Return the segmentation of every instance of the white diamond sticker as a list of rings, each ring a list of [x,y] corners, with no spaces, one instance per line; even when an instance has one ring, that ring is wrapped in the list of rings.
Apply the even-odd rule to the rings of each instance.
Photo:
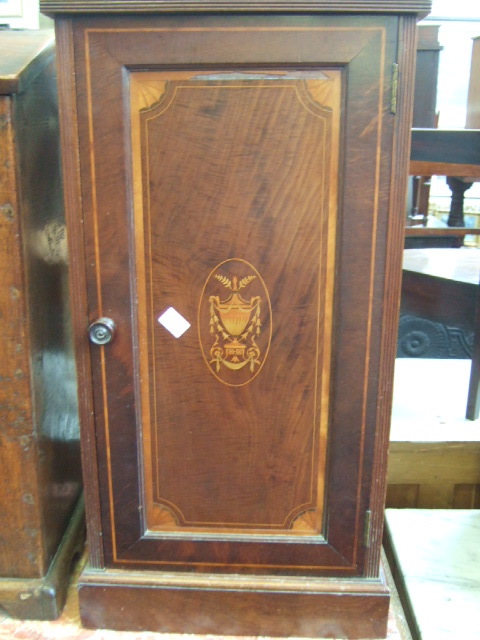
[[[172,334],[176,338],[181,337],[191,326],[189,322],[179,313],[172,307],[170,307],[158,318],[158,322]]]

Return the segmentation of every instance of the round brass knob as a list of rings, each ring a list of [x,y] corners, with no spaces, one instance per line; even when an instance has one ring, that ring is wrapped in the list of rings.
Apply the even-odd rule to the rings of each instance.
[[[102,317],[91,324],[89,328],[89,338],[92,343],[96,345],[104,345],[108,344],[113,340],[115,332],[115,322],[110,318],[106,317]]]

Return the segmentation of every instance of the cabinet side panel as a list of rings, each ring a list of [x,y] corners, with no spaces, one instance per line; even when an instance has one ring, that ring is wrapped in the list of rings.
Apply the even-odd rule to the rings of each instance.
[[[39,454],[39,481],[41,497],[42,529],[47,565],[51,562],[65,531],[80,494],[81,487],[80,452],[75,369],[71,337],[71,325],[68,295],[68,262],[60,164],[57,92],[55,58],[52,51],[49,62],[19,97],[15,111],[17,147],[20,159],[22,228],[28,310],[28,320],[35,423],[37,431]]]
[[[372,514],[370,545],[366,559],[366,576],[378,576],[383,528],[383,516],[386,488],[386,472],[393,389],[393,381],[401,287],[405,220],[405,208],[413,106],[413,95],[415,71],[416,20],[413,16],[399,19],[399,42],[398,59],[399,69],[403,79],[398,92],[393,142],[392,169],[390,184],[390,201],[385,256],[384,293],[379,378],[378,404],[370,506]]]
[[[14,147],[13,98],[1,96],[0,101],[0,291],[0,329],[2,338],[0,345],[0,501],[2,507],[2,516],[0,520],[0,575],[16,577],[40,577],[43,572],[40,507],[37,459],[36,435],[31,397],[29,354],[29,338],[26,323],[26,306],[19,213],[17,174],[17,155]]]

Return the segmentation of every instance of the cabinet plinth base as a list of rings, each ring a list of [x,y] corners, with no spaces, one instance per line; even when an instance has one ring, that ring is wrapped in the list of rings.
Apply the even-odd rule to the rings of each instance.
[[[143,631],[147,630],[169,633],[274,636],[330,637],[341,638],[385,638],[389,606],[389,591],[382,572],[379,579],[358,579],[231,575],[205,574],[200,575],[147,572],[143,573],[117,570],[97,571],[87,567],[79,579],[80,612],[83,625],[90,628],[108,628],[118,630]]]
[[[37,579],[0,577],[0,606],[12,617],[23,619],[46,620],[53,620],[59,617],[65,603],[70,576],[70,570],[74,557],[82,553],[85,540],[85,519],[83,495],[79,500],[62,540],[45,576]]]

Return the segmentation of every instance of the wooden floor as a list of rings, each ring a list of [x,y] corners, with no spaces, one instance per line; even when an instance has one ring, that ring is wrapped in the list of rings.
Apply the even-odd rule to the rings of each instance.
[[[391,564],[415,640],[480,640],[480,510],[405,510],[386,510],[387,547]]]

